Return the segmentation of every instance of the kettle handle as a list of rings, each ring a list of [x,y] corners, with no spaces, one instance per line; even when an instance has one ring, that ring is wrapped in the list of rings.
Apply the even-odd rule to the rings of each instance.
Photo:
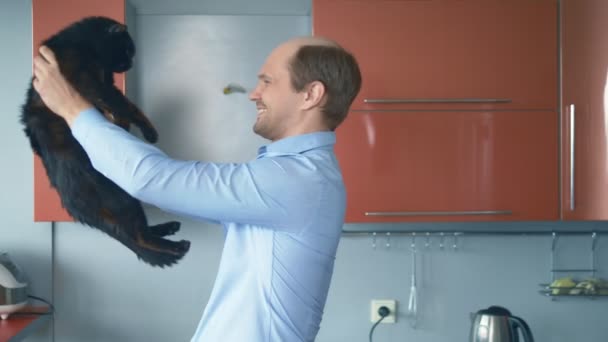
[[[522,319],[518,317],[514,316],[510,316],[508,320],[512,322],[513,326],[520,329],[522,333],[524,338],[524,342],[534,342],[533,336],[531,330],[526,322]],[[517,334],[517,331],[515,331],[515,334]]]

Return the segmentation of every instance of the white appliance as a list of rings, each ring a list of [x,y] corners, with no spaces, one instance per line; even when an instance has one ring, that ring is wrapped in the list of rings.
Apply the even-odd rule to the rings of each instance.
[[[23,274],[16,264],[12,262],[7,253],[0,252],[0,319],[3,320],[7,318],[12,313],[24,307],[27,303],[28,297],[27,293],[28,289],[28,285]]]

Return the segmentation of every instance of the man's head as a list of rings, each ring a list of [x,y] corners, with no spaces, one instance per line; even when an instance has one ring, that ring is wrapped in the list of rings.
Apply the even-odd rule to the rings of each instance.
[[[253,130],[261,136],[274,141],[288,136],[318,131],[334,130],[345,118],[352,102],[360,90],[361,82],[360,70],[354,57],[334,42],[326,39],[313,37],[306,37],[293,39],[279,46],[269,55],[258,76],[258,84],[250,95],[250,99],[255,102],[258,109],[258,116]]]

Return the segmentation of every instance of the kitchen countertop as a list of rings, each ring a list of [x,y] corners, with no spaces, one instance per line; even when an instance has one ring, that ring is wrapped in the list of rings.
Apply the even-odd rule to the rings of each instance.
[[[20,311],[31,313],[31,315],[22,314],[9,316],[6,320],[0,320],[0,342],[12,342],[21,341],[38,329],[46,322],[50,319],[52,315],[48,313],[50,308],[46,307],[26,307]]]

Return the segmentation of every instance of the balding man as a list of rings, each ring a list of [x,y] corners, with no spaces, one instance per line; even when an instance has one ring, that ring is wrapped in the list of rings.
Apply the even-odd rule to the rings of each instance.
[[[344,119],[361,86],[360,70],[353,56],[333,41],[314,37],[300,37],[285,42],[273,50],[259,72],[257,85],[248,97],[256,104],[257,116],[253,131],[272,142],[260,147],[256,159],[246,163],[215,163],[204,161],[184,161],[172,159],[155,147],[143,142],[110,122],[62,78],[53,53],[43,46],[35,59],[34,86],[47,106],[66,120],[76,138],[86,151],[94,167],[134,197],[168,211],[221,223],[225,231],[225,243],[214,287],[192,341],[201,342],[234,342],[313,341],[318,332],[333,271],[334,261],[345,214],[345,188],[333,149],[336,139],[334,131]]]

